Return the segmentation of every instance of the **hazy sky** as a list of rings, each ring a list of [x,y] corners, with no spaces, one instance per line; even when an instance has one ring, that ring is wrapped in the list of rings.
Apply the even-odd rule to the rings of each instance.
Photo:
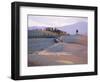
[[[83,21],[83,22],[87,22],[87,17],[69,17],[65,16],[67,17],[55,16],[41,16],[29,15],[28,18],[28,27],[31,28],[33,26],[39,26],[52,27],[60,27],[68,25],[75,24],[75,23]]]

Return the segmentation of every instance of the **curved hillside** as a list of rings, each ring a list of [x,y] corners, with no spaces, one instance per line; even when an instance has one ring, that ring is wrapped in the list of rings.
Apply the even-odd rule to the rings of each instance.
[[[41,38],[41,39],[39,38],[30,40],[33,42],[31,43],[32,42],[28,42],[32,44],[29,45],[30,48],[27,49],[33,49],[31,53],[28,54],[28,58],[29,64],[27,65],[32,66],[40,66],[55,65],[60,65],[75,64],[87,64],[88,60],[87,61],[88,57],[87,59],[88,55],[86,54],[88,54],[87,49],[87,36],[83,35],[71,35],[67,36],[61,36],[63,40],[63,42],[54,43],[56,42],[54,42],[54,38]]]

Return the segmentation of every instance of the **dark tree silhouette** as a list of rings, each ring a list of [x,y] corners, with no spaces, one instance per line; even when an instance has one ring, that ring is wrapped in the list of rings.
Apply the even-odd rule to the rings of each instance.
[[[78,34],[78,29],[76,29],[76,34]]]

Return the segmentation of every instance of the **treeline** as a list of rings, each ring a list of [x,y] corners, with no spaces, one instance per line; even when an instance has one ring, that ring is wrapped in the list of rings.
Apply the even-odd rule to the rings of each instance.
[[[67,34],[65,33],[64,32],[59,30],[55,28],[47,28],[44,30],[38,30],[40,29],[34,30],[28,30],[28,38],[56,38],[62,35]]]
[[[51,28],[49,27],[44,30],[49,31],[56,33],[60,35],[60,34],[63,35],[67,33],[65,32],[64,32],[56,28]]]

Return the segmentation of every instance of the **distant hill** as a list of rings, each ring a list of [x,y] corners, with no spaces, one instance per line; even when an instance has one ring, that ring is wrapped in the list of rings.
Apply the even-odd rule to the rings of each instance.
[[[44,29],[48,27],[42,26],[31,26],[33,27],[28,27],[28,30],[33,30],[40,29]]]
[[[78,29],[80,35],[81,34],[87,35],[88,30],[88,26],[87,22],[79,22],[74,24],[61,27],[59,29],[66,32],[70,34],[75,34],[76,33],[76,29]]]

